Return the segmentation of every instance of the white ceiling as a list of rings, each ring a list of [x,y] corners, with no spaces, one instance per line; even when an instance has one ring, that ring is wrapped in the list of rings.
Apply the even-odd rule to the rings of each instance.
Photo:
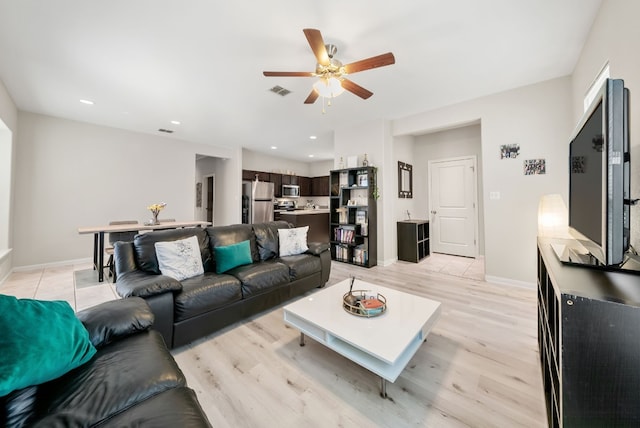
[[[202,0],[121,0],[101,1],[79,0],[0,0],[0,77],[20,110],[161,135],[159,127],[176,130],[169,138],[222,146],[239,146],[279,156],[306,161],[332,158],[332,130],[374,119],[394,119],[508,89],[571,74],[602,0],[364,0],[336,1],[275,0],[254,2]],[[350,79],[375,93],[365,101],[348,92],[335,99],[323,115],[321,98],[314,105],[303,105],[314,79],[263,77],[262,71],[315,71],[315,59],[301,29],[318,28],[327,42],[339,46],[337,56],[344,64],[390,51],[395,54],[396,64],[351,75]],[[283,98],[268,90],[276,84],[293,91]],[[93,107],[79,103],[80,99],[93,100]]]

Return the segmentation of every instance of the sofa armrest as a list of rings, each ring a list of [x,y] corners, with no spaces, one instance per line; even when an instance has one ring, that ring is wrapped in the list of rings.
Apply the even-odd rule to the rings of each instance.
[[[120,242],[114,242],[114,263],[115,271],[117,276],[123,275],[124,273],[134,271],[138,269],[136,262],[134,246],[132,242]]]
[[[119,295],[124,298],[129,297],[141,297],[145,298],[167,292],[178,291],[182,289],[182,284],[175,279],[167,276],[150,274],[139,270],[127,272],[118,278],[116,285],[116,290]]]
[[[321,242],[309,242],[308,245],[308,249],[306,253],[314,255],[319,255],[324,252],[329,250],[330,246],[329,243]]]
[[[154,316],[148,304],[141,298],[132,298],[128,299],[109,301],[81,311],[76,314],[77,318],[81,321],[89,333],[90,339],[93,345],[97,348],[104,346],[120,338],[128,336],[149,329],[152,325],[154,321]]]

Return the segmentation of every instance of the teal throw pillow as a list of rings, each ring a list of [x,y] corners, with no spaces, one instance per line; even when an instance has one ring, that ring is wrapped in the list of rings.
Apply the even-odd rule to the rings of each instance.
[[[249,240],[246,240],[232,245],[215,247],[214,251],[216,267],[216,273],[220,274],[238,266],[249,264],[253,262],[250,249],[250,244]]]
[[[28,299],[18,299],[12,296],[0,295],[0,398],[15,390],[43,383],[57,378],[91,359],[96,351],[83,324],[79,321],[70,305],[65,301],[43,301]]]

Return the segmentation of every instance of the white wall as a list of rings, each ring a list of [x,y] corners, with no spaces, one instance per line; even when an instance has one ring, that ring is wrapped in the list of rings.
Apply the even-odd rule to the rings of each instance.
[[[569,76],[477,99],[393,121],[394,135],[416,135],[477,122],[481,123],[484,219],[485,227],[485,266],[487,278],[494,281],[506,281],[534,284],[536,276],[536,262],[537,208],[540,196],[550,193],[561,193],[566,199],[568,184],[567,158],[568,154],[568,137],[572,129],[571,106],[571,84]],[[523,176],[523,159],[546,158],[547,175]],[[499,160],[499,145],[516,143],[521,145],[521,156],[515,161]],[[489,192],[500,192],[501,200],[488,200]]]
[[[312,177],[327,176],[332,169],[334,169],[334,160],[317,161],[309,163],[309,176]]]
[[[11,272],[13,265],[13,256],[12,249],[14,240],[12,230],[13,218],[13,178],[15,174],[15,144],[17,133],[17,108],[3,84],[0,80],[0,283]]]
[[[426,189],[417,180],[417,173],[420,173],[422,162],[416,156],[415,147],[416,149],[416,139],[411,136],[400,136],[393,139],[393,163],[396,167],[395,182],[394,187],[388,191],[395,194],[394,211],[394,217],[395,221],[403,220],[407,219],[407,212],[408,210],[412,219],[428,219],[425,214],[418,209],[419,194]],[[398,198],[398,178],[397,169],[398,161],[410,164],[412,165],[413,194],[411,198]],[[389,172],[393,177],[393,170]],[[396,257],[397,255],[397,247],[396,249]]]
[[[338,169],[340,156],[344,159],[345,167],[347,167],[347,158],[356,155],[361,163],[366,152],[369,165],[378,167],[377,178],[377,184],[380,196],[377,206],[377,239],[378,265],[388,265],[397,259],[395,211],[397,196],[397,178],[392,174],[397,174],[397,162],[394,163],[393,144],[390,122],[382,119],[354,125],[348,128],[339,129],[334,132],[334,147],[335,153],[334,168]]]
[[[478,194],[478,251],[480,255],[484,255],[484,222],[483,177],[481,139],[481,126],[477,124],[457,128],[421,135],[414,137],[415,144],[414,153],[415,164],[420,167],[414,169],[414,198],[416,202],[416,214],[414,218],[430,219],[429,210],[429,191],[428,187],[429,173],[427,166],[429,161],[467,156],[476,156],[478,168],[477,174],[478,178],[477,184]]]
[[[237,195],[226,203],[220,221],[234,223],[240,222],[240,152],[206,145],[197,144],[30,113],[20,112],[16,155],[14,225],[14,266],[18,267],[87,258],[92,254],[92,235],[78,235],[77,227],[103,225],[112,220],[129,219],[144,221],[151,217],[146,207],[151,203],[164,202],[168,204],[160,216],[182,220],[193,219],[195,202],[195,153],[227,158],[234,167],[223,170],[220,178]]]
[[[622,78],[630,91],[630,107],[631,167],[631,198],[640,198],[640,56],[637,51],[640,44],[640,26],[637,21],[640,16],[640,2],[629,0],[605,0],[596,18],[572,76],[573,98],[573,110],[572,123],[576,125],[583,113],[583,99],[591,83],[604,63],[609,61],[611,78]],[[631,243],[636,249],[640,247],[640,205],[631,208]]]

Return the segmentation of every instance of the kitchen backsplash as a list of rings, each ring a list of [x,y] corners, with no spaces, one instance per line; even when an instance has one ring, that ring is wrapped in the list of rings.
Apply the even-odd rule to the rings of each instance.
[[[305,207],[307,203],[314,205],[318,208],[328,208],[329,204],[329,197],[301,197],[297,198],[276,198],[277,201],[293,201],[296,205],[296,206],[300,208]]]

